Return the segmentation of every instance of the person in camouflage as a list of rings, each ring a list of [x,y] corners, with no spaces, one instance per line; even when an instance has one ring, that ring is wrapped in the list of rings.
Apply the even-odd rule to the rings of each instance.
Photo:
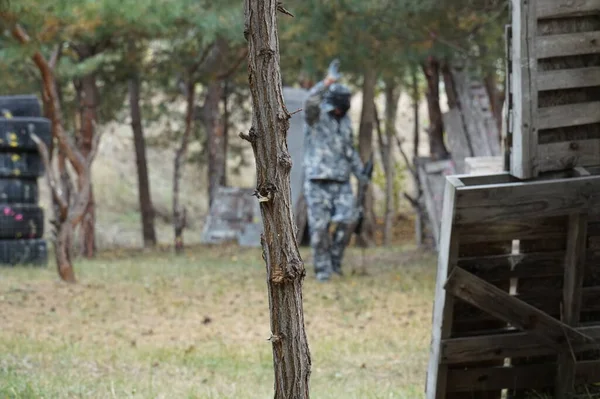
[[[305,115],[304,190],[308,211],[308,222],[316,276],[319,281],[328,281],[332,273],[342,275],[341,264],[346,243],[346,234],[349,234],[349,226],[357,216],[354,204],[354,197],[350,183],[350,176],[352,172],[362,183],[367,179],[363,172],[363,164],[353,145],[351,121],[347,113],[350,107],[350,90],[345,86],[336,82],[336,78],[329,75],[326,79],[318,83],[310,90],[304,107]],[[333,236],[329,233],[332,222],[337,224]]]

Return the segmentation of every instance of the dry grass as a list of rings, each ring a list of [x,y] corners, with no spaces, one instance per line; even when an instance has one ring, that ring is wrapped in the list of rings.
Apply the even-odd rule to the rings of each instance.
[[[232,247],[198,247],[180,259],[169,253],[105,253],[96,261],[77,263],[79,285],[69,286],[57,282],[55,269],[3,269],[0,284],[0,398],[271,398],[273,389],[271,346],[266,340],[270,335],[264,266],[258,250],[242,250]],[[433,256],[406,249],[379,249],[366,252],[367,276],[349,275],[326,284],[316,283],[308,254],[304,252],[308,273],[304,290],[306,326],[312,358],[311,392],[314,398],[423,398],[435,272]],[[363,259],[359,251],[352,249],[348,253],[346,271],[359,268]]]

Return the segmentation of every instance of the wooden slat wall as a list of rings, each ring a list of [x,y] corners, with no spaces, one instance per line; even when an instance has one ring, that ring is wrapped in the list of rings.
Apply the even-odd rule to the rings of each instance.
[[[600,0],[513,0],[511,51],[512,60],[509,81],[511,85],[512,103],[507,104],[508,114],[514,117],[511,148],[510,170],[513,175],[523,179],[533,178],[544,172],[568,169],[577,166],[600,165]]]
[[[427,399],[507,398],[524,399],[539,396],[562,398],[559,393],[561,385],[567,393],[574,381],[578,392],[598,390],[591,382],[600,381],[600,352],[596,343],[574,348],[576,359],[557,356],[557,352],[529,333],[516,330],[472,305],[450,295],[444,290],[445,280],[456,265],[462,269],[575,328],[581,328],[580,320],[587,323],[581,333],[600,341],[600,202],[595,198],[600,191],[600,178],[583,169],[575,173],[559,175],[552,179],[527,182],[513,182],[510,175],[500,174],[485,176],[450,176],[446,192],[444,221],[441,226],[443,242],[440,252],[434,322],[434,338],[428,375],[444,377],[435,382],[428,381]]]

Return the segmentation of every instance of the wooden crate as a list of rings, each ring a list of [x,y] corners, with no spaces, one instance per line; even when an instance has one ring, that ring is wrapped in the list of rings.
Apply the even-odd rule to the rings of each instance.
[[[600,165],[600,0],[512,0],[512,16],[509,47],[510,54],[508,106],[510,124],[507,128],[510,148],[510,174],[523,179],[529,179],[547,171],[565,170],[577,166]]]
[[[506,173],[481,176],[449,176],[445,186],[430,358],[426,385],[427,399],[485,399],[568,398],[573,389],[586,395],[599,391],[594,382],[600,382],[600,346],[596,341],[600,336],[600,168],[578,168],[568,172],[545,175],[525,183]]]

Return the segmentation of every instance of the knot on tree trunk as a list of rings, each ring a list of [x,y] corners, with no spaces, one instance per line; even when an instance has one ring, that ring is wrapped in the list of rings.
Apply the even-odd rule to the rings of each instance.
[[[278,154],[278,164],[282,167],[283,167],[286,173],[290,171],[291,171],[292,165],[292,159],[290,155],[287,151],[285,151]]]
[[[274,266],[271,273],[271,281],[275,284],[280,284],[289,283],[294,281],[305,277],[305,270],[302,262],[298,259],[294,259]]]
[[[257,188],[252,195],[256,196],[261,203],[266,202],[272,201],[275,193],[278,191],[277,187],[272,183],[265,183]]]

